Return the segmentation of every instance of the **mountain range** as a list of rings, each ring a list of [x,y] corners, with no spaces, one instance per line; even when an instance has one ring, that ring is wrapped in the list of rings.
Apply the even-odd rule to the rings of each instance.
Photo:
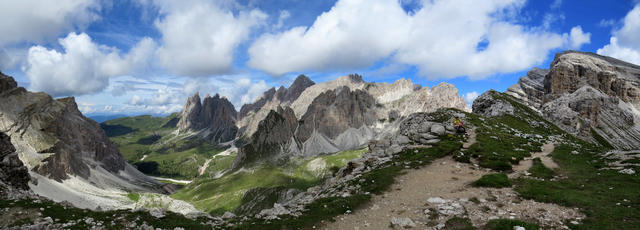
[[[587,148],[598,158],[615,156],[597,167],[625,176],[634,175],[640,166],[633,156],[640,147],[640,67],[613,58],[576,51],[557,53],[549,69],[534,68],[505,92],[487,91],[475,100],[471,110],[452,84],[443,83],[428,89],[403,78],[391,83],[365,82],[359,74],[353,74],[318,84],[304,75],[298,76],[289,87],[271,88],[252,103],[243,105],[238,112],[228,99],[217,94],[201,98],[199,92],[187,98],[182,111],[166,117],[139,116],[118,118],[99,124],[80,113],[73,97],[55,99],[44,93],[28,92],[7,75],[0,75],[0,191],[4,199],[42,199],[65,203],[70,208],[85,208],[93,210],[145,209],[162,224],[164,216],[174,212],[194,218],[207,218],[202,224],[215,227],[268,226],[274,223],[291,226],[322,215],[307,213],[322,210],[329,202],[349,202],[383,192],[382,185],[391,186],[395,175],[404,169],[419,168],[436,159],[431,157],[449,155],[460,164],[502,172],[518,172],[517,167],[545,144],[555,143],[560,149],[574,147],[569,153],[579,159]],[[452,117],[462,117],[473,131],[475,137],[455,135]],[[529,200],[542,198],[524,192],[537,182],[526,176],[513,183]],[[555,172],[573,176],[572,171],[562,166]],[[559,202],[549,194],[546,201]],[[555,161],[566,162],[559,156],[553,155]],[[300,222],[272,222],[280,219]],[[489,224],[490,219],[482,219],[482,225]],[[580,209],[590,210],[578,202]],[[550,181],[567,179],[559,176]]]

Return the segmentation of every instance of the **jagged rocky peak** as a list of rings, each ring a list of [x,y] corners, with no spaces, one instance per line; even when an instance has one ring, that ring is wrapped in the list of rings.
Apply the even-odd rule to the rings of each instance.
[[[273,87],[268,90],[260,97],[253,103],[249,104],[244,104],[241,108],[239,114],[239,119],[241,119],[245,117],[250,112],[254,112],[260,110],[265,104],[273,99],[276,93],[276,91],[275,87]]]
[[[276,108],[272,105],[283,104],[287,105],[291,103],[297,99],[304,90],[311,86],[316,84],[310,78],[305,75],[301,74],[294,81],[287,89],[283,85],[277,89],[277,91],[275,87],[268,90],[259,98],[253,103],[243,105],[240,111],[239,115],[239,119],[242,119],[247,116],[249,112],[257,112],[269,103],[273,106],[266,108],[267,111]],[[275,99],[277,103],[273,103]]]
[[[202,108],[201,99],[197,91],[193,96],[188,98],[185,104],[181,114],[181,118],[178,123],[177,126],[180,131],[185,131],[191,129],[198,130],[202,128],[202,123],[200,119],[201,115]]]
[[[640,115],[638,111],[640,107],[640,66],[635,65],[612,58],[595,54],[575,51],[566,51],[556,55],[548,71],[540,70],[532,70],[515,85],[509,88],[507,94],[513,96],[521,102],[535,109],[561,128],[583,139],[594,140],[593,133],[597,134],[605,139],[615,147],[622,149],[640,149]]]
[[[214,144],[219,144],[233,140],[237,132],[237,128],[235,124],[237,116],[235,108],[228,99],[217,94],[213,97],[207,94],[201,104],[199,94],[196,92],[193,97],[188,98],[185,104],[180,121],[178,123],[178,128],[179,132],[195,132]]]
[[[44,93],[32,93],[16,85],[15,80],[3,74],[0,78],[0,85],[3,89],[0,93],[0,130],[10,137],[11,143],[15,148],[21,161],[29,170],[31,176],[36,178],[37,183],[29,183],[30,189],[38,195],[44,196],[56,201],[68,201],[77,206],[85,208],[96,208],[102,200],[108,204],[102,208],[114,208],[118,205],[116,199],[109,201],[109,193],[101,194],[87,194],[87,190],[96,189],[96,191],[123,189],[129,191],[157,191],[158,183],[142,174],[129,165],[113,143],[108,138],[104,132],[96,122],[83,116],[79,110],[73,97],[59,99],[55,99]]]
[[[307,88],[316,84],[311,79],[304,75],[299,75],[294,81],[288,89],[281,87],[279,91],[282,93],[277,94],[278,98],[281,102],[291,102],[298,98],[301,93]]]
[[[3,93],[13,89],[18,88],[17,83],[13,78],[6,75],[1,72],[0,73],[0,93]]]
[[[301,93],[297,99],[291,103],[290,107],[295,111],[296,117],[300,118],[306,112],[308,107],[317,96],[326,91],[331,90],[345,86],[353,90],[358,89],[363,89],[366,84],[363,80],[361,75],[355,74],[351,74],[349,75],[340,77],[334,80],[314,85],[309,87]]]

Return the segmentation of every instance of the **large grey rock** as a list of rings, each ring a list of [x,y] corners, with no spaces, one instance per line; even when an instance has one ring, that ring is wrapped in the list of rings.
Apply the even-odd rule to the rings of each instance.
[[[404,228],[404,229],[408,228],[412,228],[416,227],[416,225],[410,218],[404,217],[393,217],[391,221],[391,225],[395,227]]]
[[[431,126],[431,133],[433,133],[439,136],[441,136],[445,134],[445,127],[443,125],[439,124],[433,124],[435,125]]]

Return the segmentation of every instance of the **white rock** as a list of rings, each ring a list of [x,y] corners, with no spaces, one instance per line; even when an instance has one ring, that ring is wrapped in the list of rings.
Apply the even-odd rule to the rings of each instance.
[[[391,221],[391,223],[393,226],[397,226],[403,228],[411,228],[416,227],[416,224],[409,218],[404,217],[406,218],[393,217]]]
[[[515,226],[514,225],[513,230],[527,230],[523,227],[519,226]]]
[[[623,169],[619,171],[619,173],[631,175],[636,173],[635,170],[634,170],[630,168],[626,168],[628,169]]]
[[[433,204],[442,204],[446,202],[446,200],[440,197],[430,197],[432,198],[428,198],[427,202]]]
[[[235,217],[237,216],[233,213],[229,212],[225,212],[222,216],[223,219],[230,219]]]
[[[150,211],[149,209],[149,214],[154,217],[157,218],[161,218],[165,217],[165,215],[163,211],[159,209],[151,209]]]

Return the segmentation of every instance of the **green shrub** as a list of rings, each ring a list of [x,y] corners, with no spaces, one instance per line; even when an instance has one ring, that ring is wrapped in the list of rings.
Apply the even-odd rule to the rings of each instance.
[[[549,179],[553,178],[554,174],[554,171],[544,166],[544,165],[539,158],[534,158],[533,161],[532,167],[527,171],[532,174],[530,175],[538,178]]]
[[[502,173],[495,173],[491,174],[488,174],[483,176],[478,180],[473,183],[474,186],[481,187],[492,187],[499,188],[508,187],[512,186],[506,174]]]

